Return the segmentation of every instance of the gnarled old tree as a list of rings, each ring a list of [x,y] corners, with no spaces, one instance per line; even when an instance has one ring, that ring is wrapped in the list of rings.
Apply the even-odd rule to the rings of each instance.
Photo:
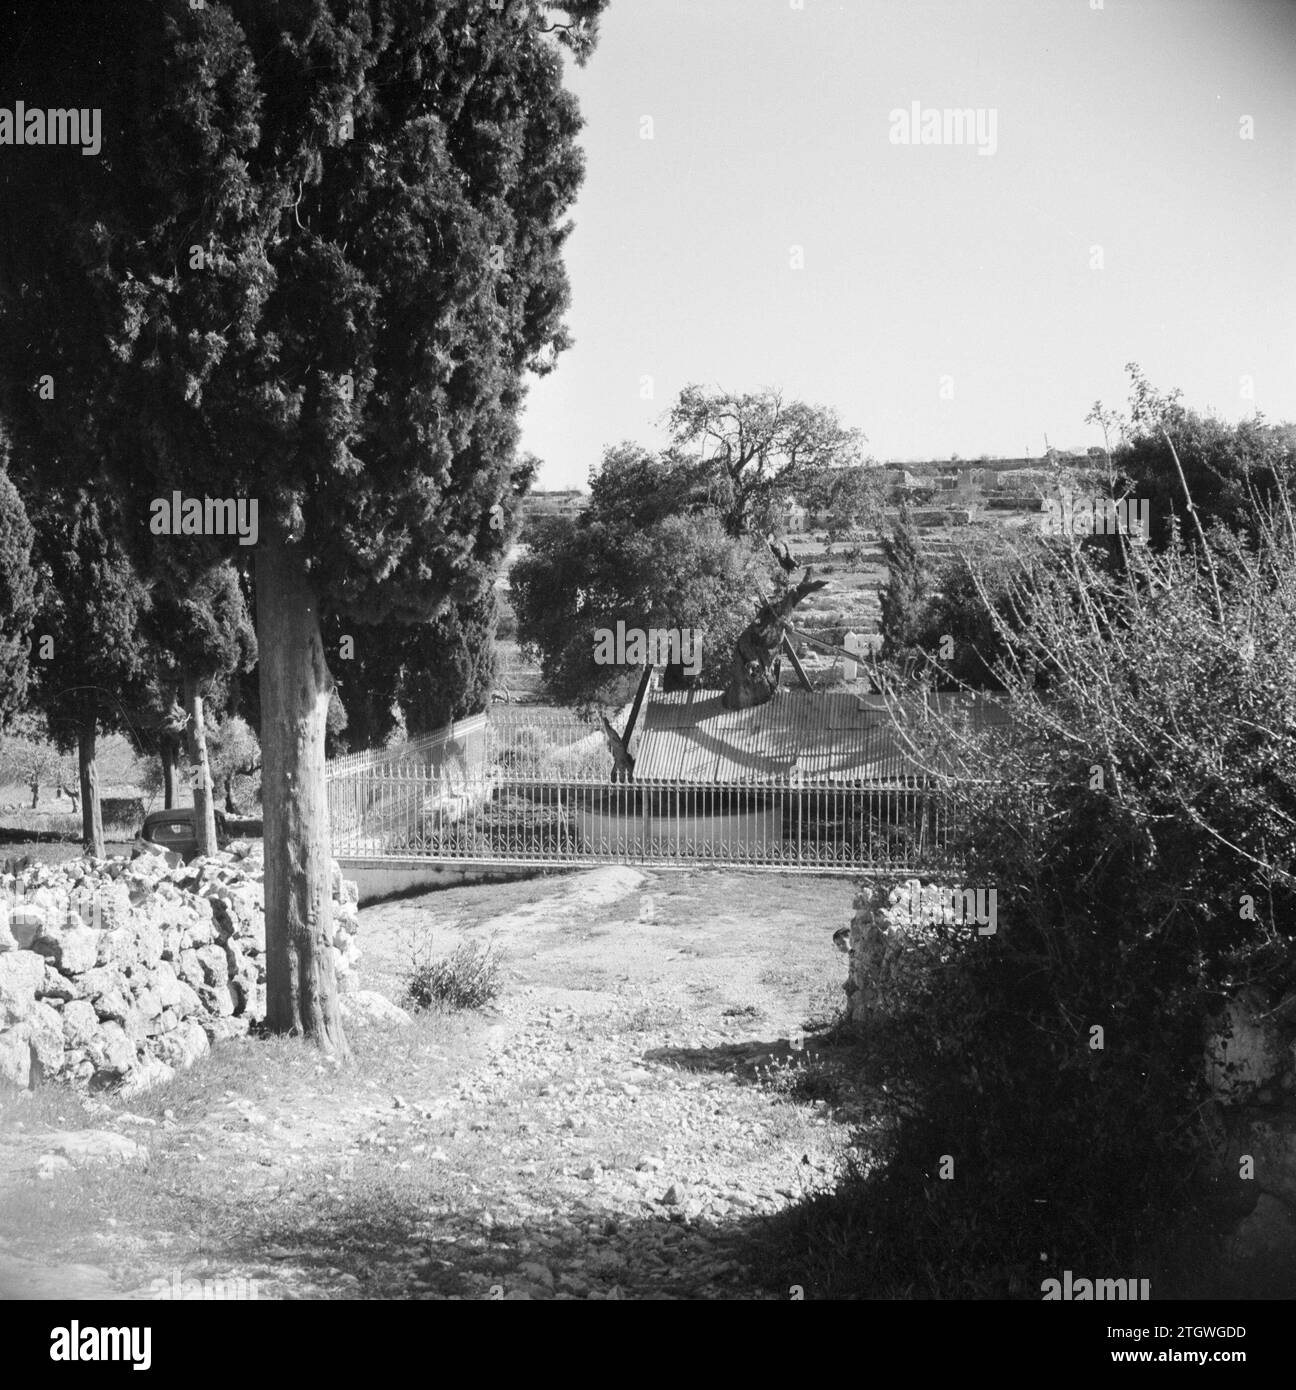
[[[728,709],[745,709],[760,706],[770,701],[779,685],[781,660],[778,654],[788,631],[788,618],[795,608],[808,597],[826,587],[827,581],[814,579],[808,567],[800,583],[773,599],[763,600],[753,620],[744,628],[735,641],[721,703]],[[645,665],[625,729],[619,732],[603,712],[600,717],[605,742],[611,757],[611,779],[613,783],[634,781],[635,760],[629,751],[632,734],[646,691],[650,668]]]
[[[777,598],[763,602],[754,619],[743,631],[737,640],[730,676],[724,691],[723,704],[730,709],[750,708],[769,702],[778,686],[781,662],[779,654],[787,628],[787,620],[794,609],[808,597],[826,587],[827,581],[813,579],[811,570],[807,569],[801,581]]]
[[[527,370],[545,371],[568,342],[561,321],[569,293],[560,255],[582,170],[577,103],[563,87],[562,44],[584,59],[605,0],[416,3],[412,0],[208,0],[206,6],[111,0],[88,9],[55,5],[14,34],[0,62],[0,90],[22,91],[28,104],[102,110],[102,153],[15,146],[0,164],[0,387],[5,412],[36,447],[69,433],[95,444],[143,531],[154,499],[179,493],[259,510],[254,543],[266,851],[268,1022],[277,1031],[305,1033],[336,1055],[346,1054],[332,961],[323,741],[332,683],[320,619],[424,621],[485,593],[502,558],[501,526],[517,503],[516,423]],[[241,540],[216,510],[203,535],[140,536],[158,566],[179,543],[235,555]],[[50,413],[36,390],[39,375],[53,377],[61,404]]]

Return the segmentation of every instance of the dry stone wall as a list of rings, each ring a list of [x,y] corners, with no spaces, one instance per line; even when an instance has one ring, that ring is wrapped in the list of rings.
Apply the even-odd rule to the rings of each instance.
[[[244,1034],[265,1015],[265,936],[262,845],[244,841],[212,856],[179,866],[171,856],[143,852],[131,860],[78,860],[36,865],[0,877],[0,1079],[24,1088],[58,1077],[96,1089],[119,1085],[129,1092],[166,1078],[206,1054],[212,1042]],[[333,864],[334,961],[343,991],[351,986],[358,961],[358,893]]]
[[[921,990],[932,953],[939,950],[937,935],[930,926],[954,920],[950,888],[913,879],[900,884],[876,883],[862,885],[855,899],[849,940],[850,966],[844,989],[848,997],[847,1014],[852,1023],[862,1026],[887,1008],[889,1002]]]

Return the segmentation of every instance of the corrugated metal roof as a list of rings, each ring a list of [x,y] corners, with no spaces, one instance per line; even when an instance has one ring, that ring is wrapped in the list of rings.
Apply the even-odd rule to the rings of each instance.
[[[721,691],[654,693],[644,711],[634,753],[636,779],[664,779],[694,782],[725,782],[784,778],[797,771],[806,780],[859,780],[885,782],[918,775],[918,768],[903,754],[882,696],[858,696],[847,692],[780,689],[769,703],[747,710],[725,710]],[[973,728],[1007,723],[1004,707],[988,696],[933,695],[930,701],[947,715],[958,703],[967,708]],[[912,707],[914,718],[922,718],[921,702]]]

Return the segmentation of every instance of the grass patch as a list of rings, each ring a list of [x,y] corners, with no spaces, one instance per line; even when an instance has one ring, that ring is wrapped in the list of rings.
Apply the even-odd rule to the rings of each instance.
[[[62,1085],[0,1095],[0,1133],[9,1147],[52,1130],[99,1128],[126,1134],[149,1149],[148,1166],[86,1167],[38,1182],[28,1172],[44,1146],[25,1145],[11,1183],[0,1185],[0,1224],[6,1247],[47,1263],[91,1263],[104,1268],[123,1289],[139,1288],[157,1275],[160,1260],[188,1275],[227,1271],[258,1279],[271,1297],[276,1271],[290,1263],[334,1296],[407,1296],[413,1233],[432,1207],[471,1194],[431,1156],[444,1127],[420,1101],[436,1100],[450,1090],[479,1027],[468,1017],[430,1011],[405,1028],[353,1029],[349,1065],[330,1064],[301,1040],[264,1036],[228,1041],[189,1069],[127,1102],[113,1093],[91,1098]],[[404,1091],[410,1100],[395,1108],[395,1091]],[[151,1123],[123,1121],[125,1111]],[[461,1291],[453,1279],[442,1292]]]
[[[4,815],[0,823],[11,835],[32,834],[48,834],[60,836],[68,840],[80,841],[83,827],[80,811],[11,811]],[[132,814],[124,817],[103,816],[102,823],[105,840],[132,841],[138,833],[141,823],[140,817]]]
[[[86,1093],[62,1079],[53,1079],[34,1090],[19,1089],[0,1081],[0,1136],[21,1129],[33,1131],[50,1128],[73,1128],[88,1127],[92,1118]]]
[[[843,991],[840,984],[822,984],[813,991],[802,1026],[807,1032],[836,1034],[846,1026],[846,1013]]]
[[[686,1022],[686,1013],[681,1007],[674,1005],[644,1004],[633,1011],[626,1017],[623,1027],[625,1031],[635,1033],[654,1032],[681,1026]]]

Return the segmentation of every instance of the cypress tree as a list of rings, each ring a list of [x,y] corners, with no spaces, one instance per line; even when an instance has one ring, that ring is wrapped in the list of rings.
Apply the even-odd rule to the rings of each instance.
[[[195,10],[183,0],[108,0],[91,8],[43,8],[0,59],[3,90],[24,90],[28,104],[102,110],[102,150],[10,148],[0,166],[0,406],[34,457],[73,456],[81,477],[106,468],[153,573],[192,549],[253,558],[256,591],[266,844],[268,1023],[345,1056],[332,962],[323,740],[332,681],[320,620],[425,622],[488,591],[517,494],[517,422],[526,370],[547,371],[568,340],[561,322],[569,294],[561,254],[582,172],[577,104],[563,86],[561,44],[585,58],[604,0],[542,5],[535,0],[214,0]],[[257,539],[165,533],[154,506],[173,495],[257,504]],[[40,393],[52,381],[58,408]]]

